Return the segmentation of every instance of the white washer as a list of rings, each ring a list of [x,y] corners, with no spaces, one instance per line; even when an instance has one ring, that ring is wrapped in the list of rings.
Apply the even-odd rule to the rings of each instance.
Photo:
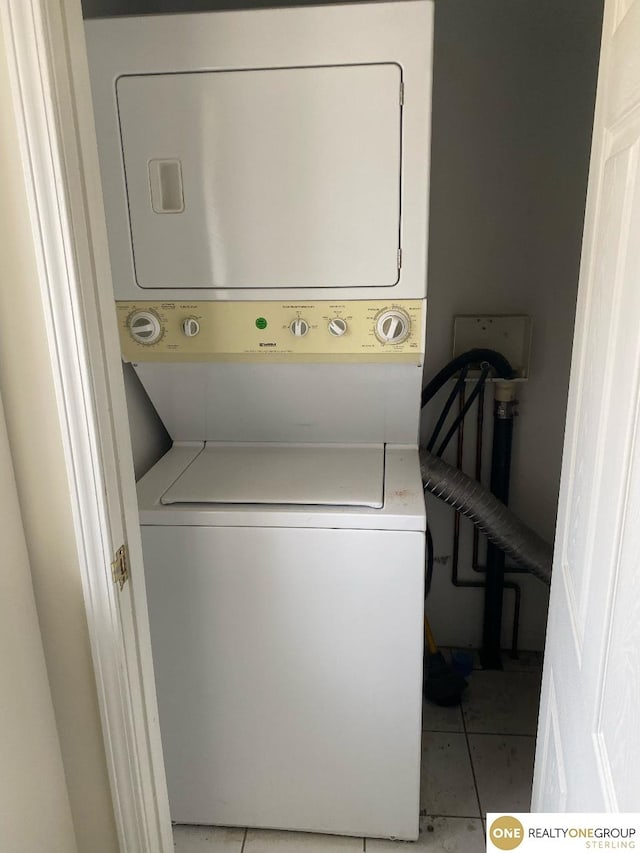
[[[318,468],[306,498],[322,500],[327,491],[322,469],[331,477],[336,464],[348,470],[341,483],[344,505],[271,504],[260,469],[270,469],[272,447],[253,446],[247,472],[242,461],[237,478],[227,477],[221,490],[215,482],[212,498],[236,497],[245,488],[247,503],[162,503],[189,473],[231,462],[226,445],[177,444],[138,485],[154,663],[172,819],[183,823],[252,826],[410,839],[418,834],[420,759],[425,505],[415,447],[346,448],[322,447],[295,450],[300,468]],[[189,499],[189,489],[202,483],[185,483],[179,499]],[[250,471],[256,472],[255,496],[247,486]],[[362,505],[376,502],[383,490],[383,508]]]
[[[172,819],[177,822],[265,827],[411,839],[418,836],[423,645],[424,504],[417,449],[425,329],[432,16],[431,0],[413,0],[91,21],[86,28],[111,259],[123,358],[131,363],[175,444],[140,482],[138,491],[154,664]]]

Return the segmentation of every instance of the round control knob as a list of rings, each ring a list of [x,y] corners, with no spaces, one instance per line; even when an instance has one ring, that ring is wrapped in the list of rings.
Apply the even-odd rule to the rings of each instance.
[[[128,326],[130,334],[137,343],[148,345],[154,344],[161,338],[163,330],[159,318],[154,311],[135,311],[128,319]]]
[[[305,320],[301,318],[296,318],[290,325],[290,329],[293,335],[297,337],[302,337],[306,335],[309,331],[309,323]]]
[[[184,320],[182,324],[182,329],[185,336],[189,337],[193,337],[197,335],[200,331],[200,326],[199,322],[196,318],[190,317]]]
[[[384,311],[376,318],[375,329],[375,334],[382,343],[397,344],[404,342],[409,336],[411,328],[410,318],[403,310],[393,308]]]
[[[341,318],[338,317],[331,319],[328,325],[328,330],[330,334],[334,336],[339,337],[343,336],[346,332],[348,328],[346,321]]]

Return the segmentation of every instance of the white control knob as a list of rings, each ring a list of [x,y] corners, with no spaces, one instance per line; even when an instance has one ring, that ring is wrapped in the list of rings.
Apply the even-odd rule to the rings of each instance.
[[[193,337],[197,335],[200,331],[200,325],[197,319],[190,317],[184,320],[182,324],[182,329],[185,336],[189,337]]]
[[[409,336],[411,329],[410,317],[403,310],[394,308],[383,311],[376,319],[375,328],[375,334],[382,343],[398,344],[404,342]]]
[[[347,322],[343,318],[336,317],[331,320],[328,325],[328,330],[330,334],[334,336],[339,337],[343,336],[346,332],[348,328]]]
[[[130,334],[137,343],[148,345],[154,344],[161,338],[163,330],[159,318],[155,312],[151,311],[134,311],[128,319],[128,326]]]
[[[302,337],[306,335],[309,331],[309,323],[305,320],[301,318],[296,318],[290,325],[290,329],[293,335],[297,337]]]

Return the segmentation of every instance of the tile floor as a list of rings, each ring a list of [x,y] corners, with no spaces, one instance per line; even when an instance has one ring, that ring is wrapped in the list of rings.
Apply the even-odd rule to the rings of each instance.
[[[407,849],[435,853],[482,853],[485,849],[483,819],[486,813],[494,811],[516,812],[529,810],[541,674],[541,656],[534,653],[522,653],[518,662],[505,658],[503,672],[474,669],[460,707],[444,708],[425,703],[423,714],[423,750],[421,796],[420,839]],[[390,851],[406,851],[407,845],[401,842],[261,830],[176,826],[174,830],[175,853],[357,853],[384,853]]]

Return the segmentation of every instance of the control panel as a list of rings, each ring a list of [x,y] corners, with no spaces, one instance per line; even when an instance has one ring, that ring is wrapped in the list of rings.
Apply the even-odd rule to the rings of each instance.
[[[117,309],[122,352],[125,360],[133,362],[151,361],[168,362],[201,361],[306,362],[389,362],[422,364],[424,349],[424,305],[422,300],[383,301],[268,302],[117,302]]]

